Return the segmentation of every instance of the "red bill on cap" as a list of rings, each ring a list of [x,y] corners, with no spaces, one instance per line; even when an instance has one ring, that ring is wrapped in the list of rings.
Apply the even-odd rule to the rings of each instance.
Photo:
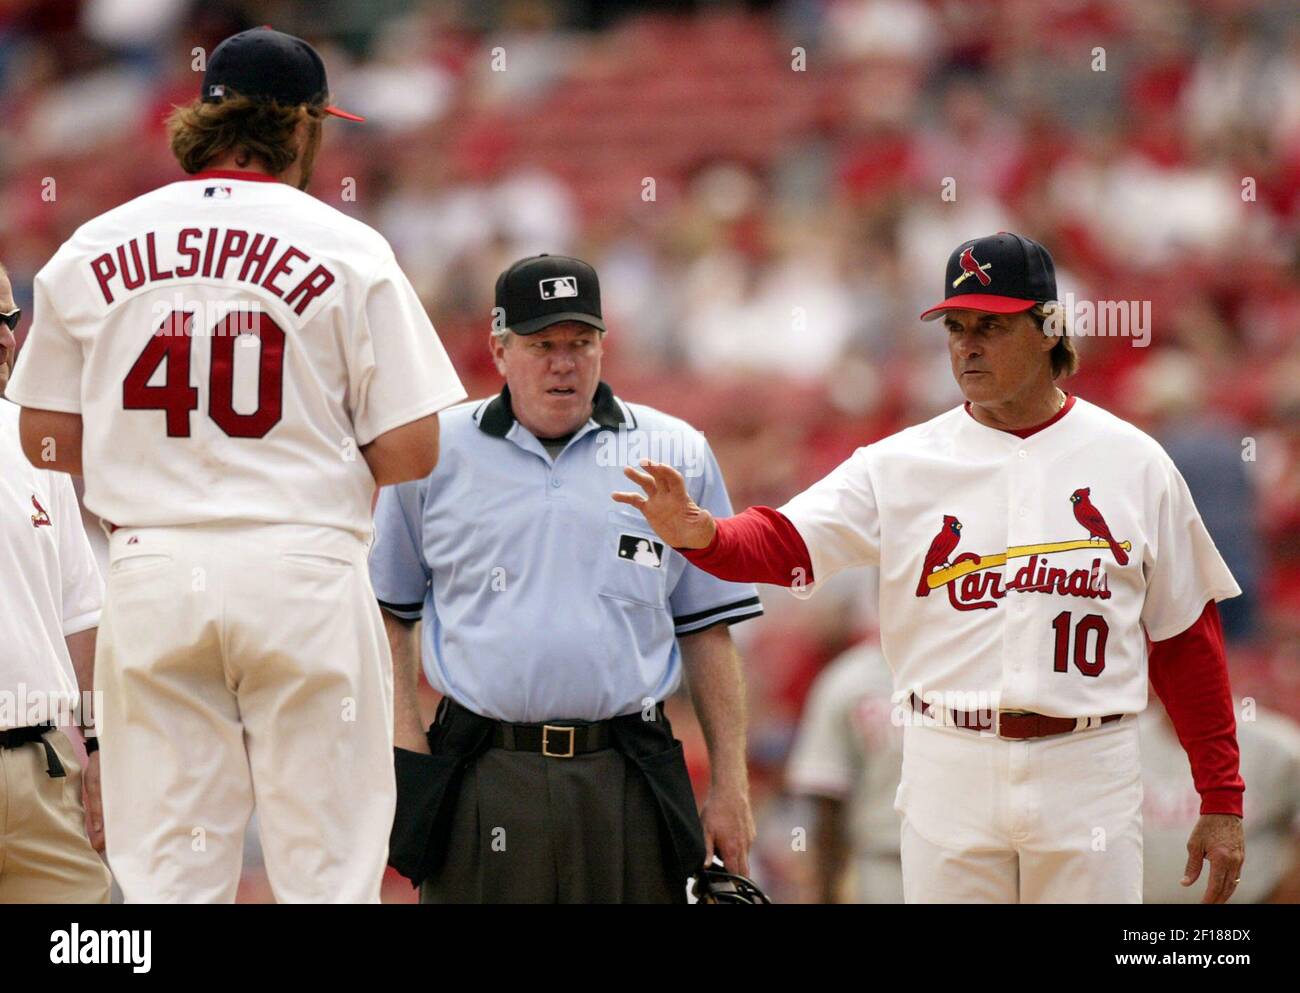
[[[364,122],[366,118],[351,113],[332,105],[327,105],[324,109],[325,113],[347,120],[357,122]]]
[[[1039,301],[983,294],[964,294],[951,297],[923,312],[919,318],[924,321],[936,320],[945,311],[958,309],[968,309],[999,314],[1009,314],[1022,312],[1033,308]]]

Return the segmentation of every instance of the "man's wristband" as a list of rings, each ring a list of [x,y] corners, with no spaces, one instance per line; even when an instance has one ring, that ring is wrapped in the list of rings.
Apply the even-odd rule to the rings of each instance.
[[[99,740],[97,735],[86,735],[83,731],[83,737],[85,748],[87,755],[93,754],[99,750]]]

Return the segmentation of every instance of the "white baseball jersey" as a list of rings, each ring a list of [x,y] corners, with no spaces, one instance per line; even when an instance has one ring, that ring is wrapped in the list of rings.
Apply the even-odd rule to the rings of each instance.
[[[847,651],[829,664],[816,680],[806,700],[797,738],[788,762],[786,777],[792,792],[840,799],[846,804],[852,846],[855,854],[898,854],[900,822],[893,805],[901,774],[903,729],[893,720],[892,675],[879,649],[873,644],[861,644]]]
[[[1240,592],[1202,523],[1182,476],[1158,444],[1132,425],[1076,397],[1060,418],[1026,438],[985,426],[962,406],[858,450],[832,473],[780,508],[804,538],[817,582],[856,565],[879,564],[881,645],[900,689],[981,702],[966,709],[989,706],[1077,718],[1142,711],[1147,700],[1146,638],[1166,640],[1194,624],[1208,600],[1223,600]]]
[[[383,236],[294,187],[250,173],[213,172],[170,184],[99,216],[78,229],[35,278],[33,326],[18,360],[8,396],[22,406],[82,414],[86,505],[101,517],[121,526],[167,526],[229,521],[325,525],[369,535],[373,478],[358,449],[382,434],[466,397],[434,329]]]
[[[0,628],[5,642],[0,657],[0,729],[32,725],[70,712],[78,697],[78,684],[64,638],[98,625],[103,599],[103,582],[86,536],[70,475],[33,468],[21,450],[18,433],[19,407],[0,399]]]
[[[1267,898],[1293,864],[1295,842],[1300,829],[1300,727],[1287,717],[1260,708],[1249,721],[1238,705],[1237,737],[1240,748],[1241,777],[1248,786],[1243,798],[1246,862],[1232,902],[1257,903]],[[1193,782],[1186,756],[1168,719],[1158,712],[1147,711],[1140,720],[1143,793],[1144,874],[1143,879],[1144,903],[1198,903],[1205,893],[1207,865],[1197,883],[1188,888],[1180,885],[1187,858],[1186,842],[1199,817],[1201,801]]]

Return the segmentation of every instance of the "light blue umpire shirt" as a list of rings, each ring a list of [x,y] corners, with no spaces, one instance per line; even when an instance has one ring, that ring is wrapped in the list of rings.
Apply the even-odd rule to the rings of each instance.
[[[722,581],[698,569],[662,543],[637,509],[611,501],[612,491],[631,488],[622,469],[644,457],[670,464],[683,473],[691,498],[718,517],[733,513],[718,465],[703,435],[685,422],[646,406],[622,401],[602,382],[595,393],[592,415],[553,460],[541,442],[514,419],[507,386],[498,397],[458,405],[440,413],[440,458],[429,477],[381,489],[375,516],[376,535],[370,555],[371,579],[381,606],[401,619],[423,619],[422,661],[431,686],[480,715],[520,724],[568,719],[594,721],[634,712],[669,696],[680,684],[682,669],[678,637],[762,614],[755,586]]]

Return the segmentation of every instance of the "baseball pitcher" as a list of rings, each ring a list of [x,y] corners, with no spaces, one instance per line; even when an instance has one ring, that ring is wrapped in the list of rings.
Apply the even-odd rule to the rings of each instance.
[[[168,120],[172,149],[187,176],[87,222],[36,276],[34,324],[8,392],[20,406],[23,449],[34,464],[85,475],[85,502],[111,531],[109,576],[96,660],[96,685],[105,695],[100,725],[105,826],[109,861],[128,902],[231,902],[238,884],[244,829],[256,800],[269,881],[281,901],[377,902],[395,804],[391,658],[366,563],[374,487],[425,476],[437,462],[437,411],[466,396],[414,292],[381,235],[305,193],[325,115],[357,118],[329,106],[322,59],[305,41],[258,28],[224,40],[208,59],[201,97]]]

